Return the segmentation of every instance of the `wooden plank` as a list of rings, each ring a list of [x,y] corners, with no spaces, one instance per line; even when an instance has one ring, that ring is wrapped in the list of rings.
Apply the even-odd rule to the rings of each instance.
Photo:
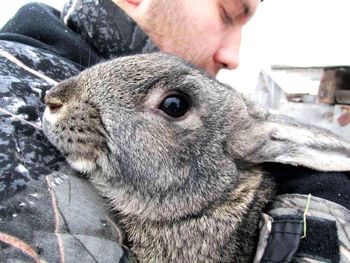
[[[321,78],[320,84],[318,92],[317,100],[319,103],[334,104],[335,102],[335,92],[337,88],[338,84],[337,75],[337,71],[334,69],[328,69],[330,70],[325,70]]]

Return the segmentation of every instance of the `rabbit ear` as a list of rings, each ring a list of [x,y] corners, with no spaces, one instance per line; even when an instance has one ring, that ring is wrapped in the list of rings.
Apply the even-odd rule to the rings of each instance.
[[[256,163],[271,162],[289,164],[306,167],[321,171],[350,171],[350,143],[338,136],[324,129],[300,123],[292,119],[283,116],[266,114],[258,107],[250,103],[245,105],[245,119],[246,117],[244,128],[237,131],[237,128],[232,132],[228,143],[229,147],[229,152],[233,158],[250,163]]]

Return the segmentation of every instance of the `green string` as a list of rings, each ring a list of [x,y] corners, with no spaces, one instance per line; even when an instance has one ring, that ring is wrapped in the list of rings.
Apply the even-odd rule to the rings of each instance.
[[[308,194],[308,198],[307,203],[303,216],[304,227],[303,229],[304,235],[300,238],[302,239],[306,237],[307,230],[307,226],[306,219],[307,214],[310,204],[311,198],[311,194]]]

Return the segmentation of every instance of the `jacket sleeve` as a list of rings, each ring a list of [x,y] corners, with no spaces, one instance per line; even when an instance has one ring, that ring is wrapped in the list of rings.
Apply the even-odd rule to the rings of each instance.
[[[133,260],[130,253],[121,245],[122,239],[122,232],[108,212],[104,201],[94,190],[85,179],[74,173],[66,164],[62,156],[48,143],[41,130],[41,119],[44,108],[43,99],[47,90],[61,80],[69,77],[78,74],[80,69],[70,60],[44,49],[12,41],[0,40],[0,201],[0,262],[16,261],[30,262],[129,262]]]

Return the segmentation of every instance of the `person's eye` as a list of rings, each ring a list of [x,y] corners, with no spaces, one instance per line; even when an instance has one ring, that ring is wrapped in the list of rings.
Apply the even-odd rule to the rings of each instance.
[[[180,94],[173,94],[166,97],[159,106],[159,109],[163,111],[164,113],[173,118],[179,118],[183,116],[189,111],[190,107],[190,102],[188,98],[184,95]]]
[[[233,23],[233,19],[228,13],[225,9],[226,8],[222,8],[221,15],[222,21],[223,19],[224,24],[232,25]]]

